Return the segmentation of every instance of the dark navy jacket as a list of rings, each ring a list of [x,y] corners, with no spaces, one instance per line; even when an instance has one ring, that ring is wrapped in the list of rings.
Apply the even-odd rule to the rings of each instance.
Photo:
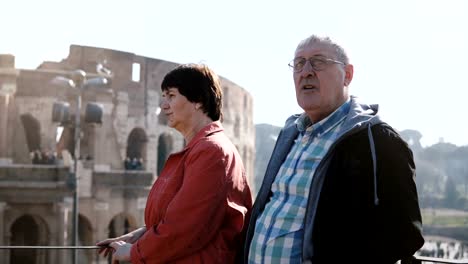
[[[351,110],[343,124],[344,131],[321,161],[313,177],[304,221],[303,262],[316,264],[327,263],[394,263],[398,260],[413,255],[424,243],[421,217],[415,181],[415,166],[412,153],[408,146],[394,129],[382,122],[377,114],[378,106],[359,104],[355,97],[351,97]],[[271,196],[271,187],[275,177],[299,133],[294,122],[300,115],[294,115],[288,119],[278,138],[267,168],[263,182],[256,199],[252,213],[245,245],[244,260],[247,264],[250,243],[254,233],[255,223]]]

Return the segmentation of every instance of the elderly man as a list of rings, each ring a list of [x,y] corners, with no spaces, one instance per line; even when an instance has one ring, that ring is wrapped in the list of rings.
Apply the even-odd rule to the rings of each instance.
[[[415,166],[411,150],[392,127],[382,121],[377,114],[378,106],[359,103],[356,97],[349,95],[349,85],[353,78],[353,68],[343,48],[327,38],[312,36],[299,43],[294,58],[289,65],[292,69],[298,105],[305,111],[301,114],[291,116],[280,133],[254,206],[246,241],[244,259],[245,263],[377,263],[381,264],[392,263],[412,256],[424,243],[420,210],[415,182]]]

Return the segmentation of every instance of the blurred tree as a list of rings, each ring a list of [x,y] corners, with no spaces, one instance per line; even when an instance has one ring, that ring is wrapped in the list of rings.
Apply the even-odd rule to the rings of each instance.
[[[457,208],[458,198],[459,200],[459,195],[453,180],[452,181],[451,177],[447,177],[445,188],[444,205],[449,208]]]

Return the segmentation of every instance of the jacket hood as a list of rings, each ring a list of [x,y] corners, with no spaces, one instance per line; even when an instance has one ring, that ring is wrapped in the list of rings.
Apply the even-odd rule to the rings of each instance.
[[[352,131],[357,130],[378,124],[383,122],[378,114],[378,110],[379,106],[376,104],[366,104],[360,103],[358,97],[354,96],[351,96],[350,101],[350,109],[346,118],[343,124],[343,134]]]
[[[350,96],[350,108],[345,120],[344,119],[343,128],[341,134],[338,138],[352,131],[357,131],[373,125],[378,124],[383,122],[378,114],[378,110],[379,106],[376,104],[364,104],[359,101],[358,97],[354,96]],[[292,126],[296,126],[295,122],[302,114],[296,114],[291,116],[286,120],[285,125],[283,129],[287,129]]]

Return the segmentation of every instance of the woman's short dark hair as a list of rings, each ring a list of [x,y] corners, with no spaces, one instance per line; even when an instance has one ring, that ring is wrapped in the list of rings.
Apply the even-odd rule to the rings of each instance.
[[[171,88],[177,88],[180,94],[184,95],[191,103],[201,103],[203,112],[207,114],[213,121],[222,120],[222,90],[218,76],[209,68],[205,65],[201,64],[183,64],[168,73],[164,78],[161,85],[161,90],[165,91]]]

